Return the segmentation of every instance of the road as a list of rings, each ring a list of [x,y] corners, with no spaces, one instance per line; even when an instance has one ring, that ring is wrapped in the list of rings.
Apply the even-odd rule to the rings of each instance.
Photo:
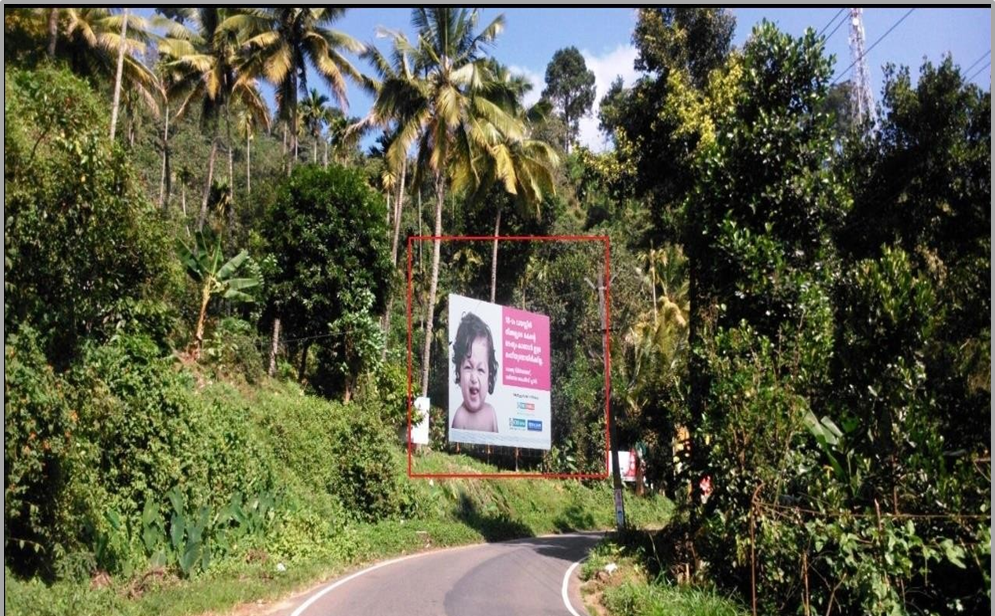
[[[403,614],[407,616],[492,616],[525,615],[587,616],[580,597],[576,563],[585,557],[604,534],[598,532],[568,534],[462,547],[417,554],[378,564],[325,584],[279,612],[279,616],[364,616]]]

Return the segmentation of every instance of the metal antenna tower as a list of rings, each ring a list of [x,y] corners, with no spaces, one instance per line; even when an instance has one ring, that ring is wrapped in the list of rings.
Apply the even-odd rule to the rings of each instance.
[[[858,122],[862,122],[872,115],[874,107],[869,71],[865,57],[865,38],[861,8],[850,8],[850,24],[849,43],[854,69],[854,76],[851,82],[851,104],[855,118]]]

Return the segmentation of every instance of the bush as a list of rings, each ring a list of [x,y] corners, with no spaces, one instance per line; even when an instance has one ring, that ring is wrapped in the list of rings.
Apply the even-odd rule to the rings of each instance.
[[[168,250],[155,209],[142,194],[123,151],[108,142],[104,105],[86,83],[64,70],[44,68],[34,72],[15,71],[5,74],[5,206],[5,332],[15,331],[19,323],[32,322],[49,357],[59,367],[66,367],[76,354],[82,340],[97,333],[123,300],[139,298],[160,286],[168,269]]]
[[[330,496],[356,520],[375,520],[404,513],[410,507],[411,498],[392,458],[396,439],[394,431],[385,424],[377,407],[368,408],[358,404],[342,404],[311,397],[281,397],[266,401],[272,410],[260,419],[272,439],[281,445],[273,450],[277,463],[284,468],[293,470],[294,477],[302,483],[301,491]]]
[[[252,324],[237,318],[228,317],[220,321],[205,345],[204,354],[214,366],[219,376],[230,376],[239,375],[251,384],[259,382],[265,375],[263,359],[259,346],[261,340]]]
[[[63,384],[46,361],[34,329],[24,325],[19,333],[10,335],[5,346],[5,455],[4,459],[5,497],[4,518],[6,563],[21,575],[41,573],[47,577],[52,576],[55,559],[65,551],[67,541],[71,540],[71,522],[62,505],[70,467],[69,457],[78,418],[66,402]]]

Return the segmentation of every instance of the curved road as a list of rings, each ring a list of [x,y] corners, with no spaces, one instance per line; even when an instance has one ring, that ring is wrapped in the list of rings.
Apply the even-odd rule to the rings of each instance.
[[[418,554],[378,564],[326,584],[302,598],[294,605],[278,612],[280,616],[342,616],[403,614],[407,616],[484,616],[533,615],[586,616],[580,595],[575,563],[583,559],[604,534],[599,532],[568,534],[461,547]]]

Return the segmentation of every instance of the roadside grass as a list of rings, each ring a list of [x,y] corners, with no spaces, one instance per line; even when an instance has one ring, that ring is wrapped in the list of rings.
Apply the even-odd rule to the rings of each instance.
[[[229,612],[241,605],[261,602],[260,611],[283,597],[304,591],[318,583],[379,560],[436,548],[578,530],[607,529],[614,524],[611,484],[607,481],[589,482],[554,480],[506,479],[407,480],[406,475],[407,456],[399,449],[393,453],[391,463],[410,488],[416,505],[411,516],[372,523],[346,522],[338,533],[314,545],[293,545],[295,557],[282,559],[274,554],[288,554],[289,547],[268,546],[214,563],[207,571],[182,580],[170,571],[149,570],[129,578],[105,578],[82,582],[59,581],[49,586],[36,580],[18,580],[6,570],[5,613],[42,616],[68,614],[84,616],[159,614],[171,616]],[[666,523],[671,513],[671,503],[663,497],[629,498],[626,503],[629,517],[633,524],[655,526]],[[468,472],[497,472],[496,468],[465,456],[433,452],[420,455],[419,468]]]
[[[712,588],[675,583],[662,571],[664,563],[657,551],[654,531],[631,531],[623,539],[612,533],[596,546],[581,568],[582,593],[589,611],[593,616],[744,616],[747,612],[735,599],[724,596]],[[610,565],[614,565],[612,572],[607,571]]]

